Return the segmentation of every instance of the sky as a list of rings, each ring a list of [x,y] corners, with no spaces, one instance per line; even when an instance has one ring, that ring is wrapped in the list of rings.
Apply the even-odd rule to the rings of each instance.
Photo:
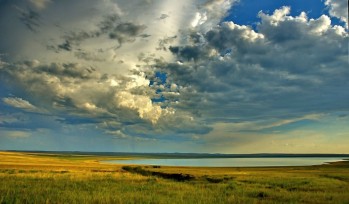
[[[181,152],[214,153],[349,153],[349,66],[348,2],[344,0],[286,0],[282,1],[266,0],[126,0],[0,0],[0,150],[87,151],[112,152]]]

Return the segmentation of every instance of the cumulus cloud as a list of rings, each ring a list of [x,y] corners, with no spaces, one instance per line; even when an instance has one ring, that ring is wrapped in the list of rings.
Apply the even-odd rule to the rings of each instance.
[[[187,46],[175,46],[170,49],[181,63],[170,63],[158,64],[158,69],[163,72],[168,73],[168,80],[180,86],[178,104],[173,104],[175,108],[191,109],[205,115],[208,118],[237,118],[241,120],[259,117],[282,117],[287,113],[303,115],[313,112],[324,112],[335,109],[339,110],[347,108],[345,101],[349,97],[345,90],[339,87],[348,87],[347,78],[349,74],[347,68],[347,49],[348,35],[341,26],[331,26],[329,18],[324,15],[316,19],[309,19],[304,12],[297,16],[290,16],[290,7],[282,7],[270,15],[261,12],[259,15],[261,19],[256,31],[247,26],[241,26],[231,22],[225,22],[205,33],[198,34],[202,40],[198,42],[191,41]],[[337,94],[332,94],[335,89]],[[224,104],[223,108],[218,104]]]
[[[325,3],[325,5],[327,5],[329,9],[329,14],[334,17],[338,18],[343,22],[346,24],[346,28],[348,28],[348,2],[343,0],[326,0]]]
[[[258,140],[258,132],[271,131],[302,121],[316,121],[315,116],[348,109],[349,96],[347,91],[349,74],[348,65],[348,32],[344,27],[331,25],[331,18],[325,14],[311,20],[304,11],[297,16],[290,15],[291,7],[281,7],[270,14],[259,12],[260,21],[255,28],[245,25],[222,21],[235,2],[230,0],[130,1],[90,1],[73,1],[67,9],[62,1],[55,2],[57,10],[48,6],[49,1],[30,1],[37,5],[34,13],[20,10],[22,24],[7,25],[7,20],[13,17],[11,12],[3,14],[5,18],[0,18],[0,24],[4,31],[15,30],[14,34],[0,33],[0,38],[9,40],[0,43],[0,53],[7,53],[0,62],[1,83],[8,87],[7,96],[2,96],[4,104],[32,112],[36,109],[46,110],[50,114],[60,116],[54,121],[67,125],[88,124],[107,134],[124,139],[135,137],[146,139],[161,139],[191,141],[216,141],[219,137],[213,138],[220,128],[225,130],[221,139],[229,138],[235,133],[233,140],[247,142]],[[341,18],[335,1],[326,0],[331,15]],[[247,128],[256,135],[245,140]],[[36,33],[23,31],[23,23]],[[62,16],[60,8],[66,8],[66,15]],[[17,8],[26,8],[16,0]],[[11,94],[18,97],[6,97]],[[24,32],[24,36],[16,34]]]
[[[141,129],[146,128],[147,132],[142,134],[150,138],[154,137],[154,132],[165,135],[171,132],[181,131],[186,134],[195,133],[199,134],[207,131],[200,130],[201,126],[196,123],[193,119],[189,119],[190,125],[185,123],[189,122],[184,118],[192,118],[187,114],[185,115],[176,113],[175,109],[168,107],[162,107],[161,104],[153,103],[151,98],[156,96],[154,87],[149,86],[149,80],[146,79],[143,72],[133,72],[126,76],[99,73],[96,69],[82,64],[62,64],[58,63],[44,64],[38,61],[32,61],[28,62],[4,65],[0,70],[0,73],[7,85],[11,85],[15,94],[24,91],[29,94],[29,98],[41,108],[44,108],[48,114],[54,114],[64,115],[58,121],[67,124],[88,124],[93,123],[106,133],[115,135],[116,131],[125,135],[137,132],[134,124],[140,124],[136,126]],[[2,99],[7,104],[31,112],[40,110],[27,101],[16,97]],[[112,121],[117,122],[116,126]],[[177,125],[172,125],[173,121]]]
[[[195,12],[195,16],[191,22],[191,26],[201,30],[202,31],[206,32],[212,27],[218,24],[221,20],[223,18],[227,15],[228,10],[233,6],[235,2],[238,2],[235,0],[209,0],[198,6],[198,10]]]
[[[141,118],[149,119],[152,123],[156,123],[161,115],[162,111],[161,107],[156,105],[153,105],[150,98],[146,96],[142,96],[132,95],[131,93],[123,91],[124,92],[121,92],[116,95],[116,99],[118,106],[136,110]]]

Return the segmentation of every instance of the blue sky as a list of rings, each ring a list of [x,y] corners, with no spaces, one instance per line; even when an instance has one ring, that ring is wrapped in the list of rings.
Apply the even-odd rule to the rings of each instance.
[[[263,12],[271,14],[274,10],[279,8],[283,6],[290,6],[291,10],[290,15],[295,16],[299,15],[301,12],[305,12],[309,18],[317,18],[324,14],[330,16],[331,18],[332,24],[337,25],[344,25],[344,23],[339,20],[335,17],[332,17],[329,14],[329,8],[324,4],[324,0],[310,0],[306,1],[292,0],[286,0],[280,1],[266,0],[262,3],[257,0],[251,0],[247,1],[239,1],[236,5],[232,7],[228,14],[222,21],[233,21],[238,24],[243,25],[249,25],[253,27],[259,22],[258,12],[263,11]]]
[[[1,0],[0,5],[0,100],[0,150],[100,151],[133,152],[194,152],[251,153],[349,153],[349,106],[348,31],[347,2],[342,0],[276,1],[238,0],[122,1],[115,0],[95,1],[16,0],[12,1]]]

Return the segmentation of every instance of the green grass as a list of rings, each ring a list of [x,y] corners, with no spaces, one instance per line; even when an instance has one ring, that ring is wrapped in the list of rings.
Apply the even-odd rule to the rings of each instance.
[[[124,167],[119,165],[103,164],[96,161],[107,159],[101,156],[96,157],[92,156],[76,159],[71,159],[66,156],[41,156],[22,153],[0,153],[0,203],[213,203],[217,204],[222,203],[349,203],[349,166],[348,162],[337,163],[329,165],[306,167],[258,168],[209,168],[187,167],[156,167],[148,166],[138,167],[134,166]],[[190,179],[177,180],[178,175],[190,175]]]

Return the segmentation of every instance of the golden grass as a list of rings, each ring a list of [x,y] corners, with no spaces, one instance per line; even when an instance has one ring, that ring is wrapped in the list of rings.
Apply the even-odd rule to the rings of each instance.
[[[122,165],[99,163],[103,160],[125,159],[125,157],[47,154],[40,154],[13,152],[0,152],[0,203],[217,203],[349,203],[349,162],[340,162],[328,165],[305,167],[242,168],[213,168],[191,167],[167,167],[155,168],[151,166],[142,166],[141,170],[147,172],[159,172],[163,174],[188,174],[195,179],[181,182],[171,179],[165,179],[160,176],[148,175],[144,176],[137,173],[131,173],[123,170]]]

